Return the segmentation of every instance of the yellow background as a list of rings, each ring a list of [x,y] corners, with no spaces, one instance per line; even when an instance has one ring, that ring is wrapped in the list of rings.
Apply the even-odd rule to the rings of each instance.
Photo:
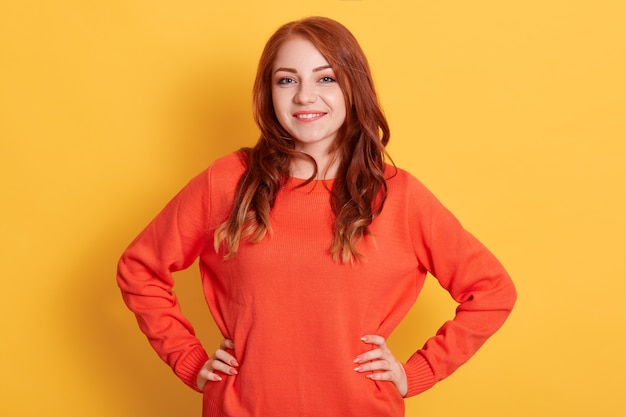
[[[0,7],[0,256],[2,268],[0,416],[200,416],[200,396],[184,386],[155,356],[122,303],[114,280],[116,261],[126,245],[187,180],[218,156],[255,142],[257,134],[250,115],[250,89],[262,44],[280,23],[315,13],[339,19],[355,33],[369,57],[392,132],[390,151],[396,163],[417,175],[505,264],[517,284],[520,299],[509,321],[466,366],[425,394],[407,400],[407,416],[619,416],[626,410],[626,319],[623,298],[626,291],[626,167],[626,8],[621,0],[429,1],[337,0],[295,1],[2,0]],[[389,341],[398,357],[405,360],[454,310],[446,295],[431,281],[411,314]],[[219,340],[202,300],[196,270],[179,273],[178,293],[208,350]]]

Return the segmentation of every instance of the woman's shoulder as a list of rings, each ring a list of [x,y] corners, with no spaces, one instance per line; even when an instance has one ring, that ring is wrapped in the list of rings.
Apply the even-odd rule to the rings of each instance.
[[[238,151],[216,159],[191,179],[185,188],[193,195],[199,195],[208,192],[212,195],[220,194],[220,192],[229,193],[236,188],[236,186],[245,170],[245,154]]]
[[[218,158],[214,160],[204,169],[197,175],[195,179],[209,184],[210,188],[220,187],[224,187],[228,188],[237,183],[244,172],[246,168],[245,157],[245,153],[238,151]]]
[[[388,201],[394,201],[398,204],[406,204],[415,205],[422,207],[440,204],[438,199],[426,185],[411,172],[393,165],[387,164],[385,171],[387,181],[388,193]]]
[[[246,170],[246,153],[243,151],[237,151],[218,158],[213,161],[207,169],[212,176],[222,176],[231,177],[235,176],[238,178]]]
[[[385,166],[385,176],[388,186],[401,187],[410,187],[425,188],[419,179],[410,172],[404,169],[398,167],[392,164],[387,163]]]

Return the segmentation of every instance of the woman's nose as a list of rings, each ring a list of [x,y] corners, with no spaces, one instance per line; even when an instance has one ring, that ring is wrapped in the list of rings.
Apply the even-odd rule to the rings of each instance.
[[[317,96],[316,92],[315,85],[310,83],[305,82],[301,82],[298,87],[298,89],[294,98],[297,104],[303,104],[312,103],[317,100]]]

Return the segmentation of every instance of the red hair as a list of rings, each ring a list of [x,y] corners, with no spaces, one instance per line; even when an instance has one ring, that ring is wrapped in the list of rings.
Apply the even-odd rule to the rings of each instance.
[[[310,17],[283,25],[268,40],[260,58],[253,91],[253,116],[262,133],[255,147],[240,150],[248,168],[238,184],[233,210],[228,220],[217,228],[215,235],[216,251],[224,244],[227,258],[236,256],[241,238],[247,238],[252,242],[259,242],[271,228],[269,216],[277,192],[289,175],[288,167],[291,158],[311,158],[296,151],[288,133],[277,120],[272,100],[272,69],[278,50],[287,39],[301,37],[311,42],[330,64],[344,95],[347,109],[345,121],[339,132],[331,150],[340,162],[332,190],[330,202],[335,218],[330,252],[336,261],[348,262],[362,257],[356,247],[361,238],[369,233],[369,226],[376,215],[380,214],[387,194],[387,187],[384,175],[386,147],[390,135],[389,128],[378,101],[367,59],[357,41],[347,28],[333,20],[321,17]],[[317,169],[308,182],[317,176]]]

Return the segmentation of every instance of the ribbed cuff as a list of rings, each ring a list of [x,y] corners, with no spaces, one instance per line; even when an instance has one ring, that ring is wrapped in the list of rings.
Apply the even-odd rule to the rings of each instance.
[[[197,347],[189,353],[177,363],[175,372],[184,383],[196,391],[201,392],[197,386],[197,381],[196,381],[198,373],[204,364],[209,358],[207,354],[202,347]]]
[[[407,393],[405,397],[413,396],[425,391],[434,386],[437,381],[431,367],[425,358],[419,353],[414,354],[404,366],[405,372],[407,377],[408,389]]]

